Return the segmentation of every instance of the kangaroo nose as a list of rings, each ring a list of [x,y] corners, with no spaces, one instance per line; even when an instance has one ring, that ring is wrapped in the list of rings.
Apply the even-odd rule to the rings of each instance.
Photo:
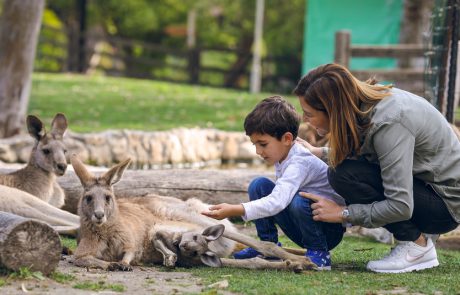
[[[100,211],[98,211],[94,213],[94,216],[98,219],[102,219],[104,216],[104,212]]]
[[[59,163],[58,165],[57,163],[57,167],[60,171],[65,172],[66,168],[67,168],[67,164],[63,163]]]

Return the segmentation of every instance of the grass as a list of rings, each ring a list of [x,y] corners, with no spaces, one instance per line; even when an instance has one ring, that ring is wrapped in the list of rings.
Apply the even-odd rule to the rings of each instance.
[[[436,268],[419,272],[400,274],[383,274],[371,273],[365,269],[367,261],[378,259],[390,251],[390,245],[378,243],[366,238],[345,237],[341,244],[332,251],[333,265],[333,270],[329,272],[318,272],[312,271],[301,274],[294,274],[290,272],[278,271],[268,271],[221,268],[198,267],[194,268],[178,268],[174,271],[192,272],[192,274],[202,278],[204,287],[223,280],[228,280],[229,284],[228,291],[245,294],[374,294],[394,292],[398,294],[404,293],[443,294],[459,294],[460,278],[458,271],[460,267],[460,255],[458,251],[437,250],[440,266]],[[98,291],[108,289],[119,292],[112,288],[122,288],[119,286],[107,284],[103,281],[95,282],[86,281],[75,284],[74,288]],[[297,246],[283,235],[280,241],[287,247],[295,247]],[[204,294],[218,294],[218,290],[212,288],[204,289]],[[64,238],[69,245],[75,245],[75,240],[68,238]],[[60,282],[60,275],[52,275],[53,280]]]
[[[9,278],[13,279],[17,279],[26,280],[31,279],[44,280],[45,278],[41,272],[39,271],[32,271],[27,267],[20,267],[18,271],[12,272],[9,274]]]
[[[108,284],[104,281],[92,282],[94,281],[83,281],[85,282],[80,282],[74,285],[73,284],[73,288],[78,289],[89,290],[96,291],[111,290],[117,292],[122,292],[126,291],[124,285],[120,284]]]
[[[55,271],[51,273],[50,278],[59,283],[64,284],[75,280],[76,278],[75,276],[71,274],[67,274],[56,271]]]
[[[69,249],[73,251],[76,249],[77,243],[75,239],[64,236],[61,236],[61,243],[63,247],[67,247]]]
[[[260,100],[273,94],[259,94],[255,95],[240,91],[207,87],[203,87],[154,81],[123,78],[101,77],[91,77],[79,75],[38,73],[34,73],[29,109],[29,114],[34,114],[47,121],[51,120],[56,112],[65,113],[69,121],[70,130],[81,132],[99,131],[111,129],[166,130],[177,127],[210,127],[225,130],[242,131],[244,118]],[[288,97],[296,107],[298,103],[296,98]]]
[[[460,252],[438,250],[438,256],[441,265],[437,268],[415,273],[397,274],[377,274],[366,271],[365,266],[368,260],[380,258],[389,251],[390,246],[377,243],[361,238],[346,237],[342,243],[332,252],[333,262],[333,270],[329,272],[309,272],[302,274],[296,274],[280,271],[256,271],[224,268],[220,269],[202,267],[187,270],[202,278],[205,286],[225,279],[229,281],[229,291],[246,294],[374,294],[383,293],[390,294],[399,290],[403,293],[444,294],[458,294],[460,283],[458,272],[460,268]]]

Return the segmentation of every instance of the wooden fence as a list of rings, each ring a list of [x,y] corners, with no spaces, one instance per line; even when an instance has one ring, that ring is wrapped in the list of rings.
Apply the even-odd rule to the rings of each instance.
[[[423,58],[428,51],[423,45],[415,44],[379,45],[359,45],[351,44],[351,33],[348,31],[338,31],[335,35],[335,51],[334,62],[349,68],[351,58],[358,58],[366,57],[389,58],[406,59],[413,58]],[[423,66],[416,68],[377,69],[358,70],[354,69],[350,71],[359,79],[364,80],[374,76],[377,80],[382,80],[395,82],[396,86],[415,93],[424,97],[424,79],[425,75]]]
[[[39,71],[50,71],[55,72],[66,71],[76,68],[82,69],[84,73],[101,72],[108,75],[150,79],[222,87],[227,87],[245,89],[249,89],[249,70],[253,55],[249,51],[226,48],[211,48],[207,47],[181,48],[117,37],[103,37],[85,36],[83,44],[85,44],[79,67],[68,66],[71,60],[76,58],[64,53],[70,51],[67,40],[56,40],[49,36],[58,33],[55,29],[44,27],[41,33],[39,47],[35,69]],[[297,81],[301,65],[300,57],[294,58],[266,55],[262,61],[262,83],[264,91],[291,92]],[[62,53],[57,56],[55,55],[56,50]],[[55,50],[42,50],[50,47]],[[48,29],[53,33],[47,33]],[[64,30],[60,34],[65,34]]]

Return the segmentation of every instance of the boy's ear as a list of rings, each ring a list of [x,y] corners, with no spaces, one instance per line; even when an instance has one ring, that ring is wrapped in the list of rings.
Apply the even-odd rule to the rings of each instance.
[[[288,132],[284,133],[282,137],[282,141],[285,143],[290,144],[294,141],[294,137],[292,133],[291,132]]]

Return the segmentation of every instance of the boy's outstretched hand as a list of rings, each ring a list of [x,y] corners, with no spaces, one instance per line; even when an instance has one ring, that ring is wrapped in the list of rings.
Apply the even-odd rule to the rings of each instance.
[[[221,204],[214,205],[210,207],[209,206],[209,211],[207,211],[201,212],[201,214],[212,218],[220,220],[228,217],[235,216],[240,216],[244,215],[245,211],[243,206],[242,204],[238,204],[234,205],[234,204],[221,203]]]

